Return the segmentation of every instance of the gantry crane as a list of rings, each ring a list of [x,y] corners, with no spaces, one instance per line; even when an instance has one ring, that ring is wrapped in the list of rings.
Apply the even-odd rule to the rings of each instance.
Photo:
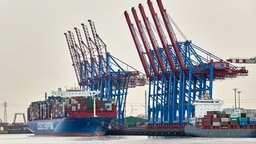
[[[256,57],[252,57],[254,58],[230,58],[226,60],[230,62],[232,63],[236,63],[251,64],[256,64]]]
[[[148,0],[147,3],[153,22],[152,26],[141,3],[138,6],[141,16],[138,15],[134,6],[131,10],[136,25],[133,24],[127,11],[124,12],[125,17],[143,67],[146,74],[149,80],[148,97],[148,127],[164,127],[167,125],[171,126],[175,125],[184,126],[190,118],[194,116],[195,109],[192,103],[196,98],[201,98],[207,96],[211,100],[213,96],[213,81],[217,79],[233,78],[239,76],[246,76],[248,72],[244,67],[235,67],[228,62],[199,47],[188,40],[182,42],[177,40],[173,30],[169,16],[163,5],[161,0],[156,0],[163,21],[163,25],[161,24],[161,20],[159,16],[156,12],[152,2]],[[141,17],[145,25],[141,22],[140,17]],[[156,34],[154,33],[153,29],[156,29]],[[169,36],[165,35],[166,32]]]
[[[77,40],[72,32],[68,31],[65,36],[70,53],[72,62],[75,72],[78,83],[81,89],[90,90],[95,90],[100,91],[100,98],[108,98],[112,99],[116,101],[118,113],[117,116],[119,125],[124,125],[124,114],[126,103],[126,99],[128,91],[128,88],[133,88],[137,86],[144,86],[147,81],[145,76],[138,71],[112,55],[108,52],[106,45],[99,36],[96,31],[95,25],[93,21],[89,20],[91,30],[92,38],[90,35],[88,28],[85,24],[82,24],[84,35],[82,36],[79,29],[75,27],[75,31],[77,38]],[[84,36],[86,42],[82,40]],[[132,70],[127,70],[128,67]]]

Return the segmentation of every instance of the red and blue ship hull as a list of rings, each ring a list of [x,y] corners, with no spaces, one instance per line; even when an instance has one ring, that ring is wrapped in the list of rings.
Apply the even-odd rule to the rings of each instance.
[[[100,136],[105,135],[105,133],[108,129],[110,123],[113,118],[109,117],[84,117],[82,118],[63,118],[55,119],[43,120],[39,120],[29,121],[28,123],[28,127],[30,131],[36,135],[43,135],[64,136]]]

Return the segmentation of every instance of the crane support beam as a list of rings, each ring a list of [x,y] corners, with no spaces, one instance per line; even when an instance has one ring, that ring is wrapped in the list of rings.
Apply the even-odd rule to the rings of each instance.
[[[152,67],[153,71],[156,76],[160,75],[159,74],[154,61],[151,53],[150,50],[149,41],[148,43],[147,38],[143,30],[141,22],[138,17],[137,13],[134,7],[133,6],[132,11],[133,15],[137,26],[142,40],[143,44],[149,59],[150,64]]]
[[[132,23],[131,22],[129,15],[127,11],[125,11],[124,14],[129,28],[133,39],[138,53],[143,66],[145,72],[147,77],[151,77],[147,63],[145,57],[143,56],[143,52],[142,52],[140,43],[138,38],[135,32],[135,29]]]
[[[152,2],[149,0],[148,0],[148,4],[151,14],[157,30],[159,36],[163,47],[166,55],[167,57],[168,62],[170,65],[171,69],[173,72],[173,74],[176,74],[176,69],[173,61],[169,50],[167,46],[167,41],[165,40],[163,31],[161,26],[159,22],[159,20],[156,13],[155,12]]]
[[[233,59],[231,58],[226,60],[229,62],[234,63],[241,63],[252,64],[256,64],[256,58],[242,59],[239,58],[235,59],[236,58]]]
[[[148,33],[149,37],[153,47],[155,53],[158,61],[160,65],[161,70],[163,74],[166,74],[167,72],[162,60],[161,57],[160,53],[158,49],[158,45],[153,32],[151,27],[147,16],[146,15],[143,7],[142,4],[139,4],[140,14],[141,12],[142,17]]]
[[[178,59],[179,64],[182,70],[185,71],[186,69],[185,64],[184,66],[184,62],[182,58],[181,53],[179,49],[176,37],[175,38],[174,34],[170,21],[169,21],[167,13],[163,6],[162,2],[161,0],[157,0],[157,1],[161,14],[164,21],[165,26],[167,30],[169,36],[171,40],[175,53]]]

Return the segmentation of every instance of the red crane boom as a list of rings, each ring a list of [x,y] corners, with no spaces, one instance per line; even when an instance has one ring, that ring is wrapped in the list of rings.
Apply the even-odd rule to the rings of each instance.
[[[164,74],[168,73],[166,71],[166,69],[163,63],[160,53],[158,49],[158,45],[155,38],[154,34],[151,27],[147,16],[146,15],[143,7],[142,4],[139,4],[140,14],[141,12],[142,17],[148,33],[150,40],[152,44],[152,46],[156,55],[158,62],[159,62],[162,73]]]
[[[176,73],[176,69],[173,61],[169,50],[167,46],[167,41],[165,40],[163,31],[161,26],[159,22],[159,20],[156,13],[155,12],[152,2],[149,0],[148,0],[148,4],[151,14],[157,30],[159,36],[163,47],[166,55],[167,57],[168,62],[170,65],[171,69],[175,75]]]
[[[167,30],[169,36],[171,40],[171,42],[173,46],[175,53],[178,59],[179,64],[182,70],[185,71],[186,69],[185,64],[184,66],[184,62],[182,58],[180,50],[179,51],[177,40],[175,36],[174,35],[174,34],[170,21],[169,21],[167,13],[163,6],[162,2],[161,0],[157,0],[158,5],[163,19],[165,24],[165,26]]]
[[[134,7],[133,6],[132,11],[133,15],[139,31],[141,38],[147,54],[149,59],[150,64],[151,64],[153,71],[155,75],[159,75],[159,74],[154,61],[152,55],[150,51],[149,42],[148,44],[147,38],[144,32],[142,27],[141,22],[138,17],[137,13]]]
[[[127,11],[125,11],[124,14],[128,25],[132,36],[136,47],[138,53],[143,66],[144,70],[146,74],[146,76],[150,78],[151,77],[148,66],[146,62],[146,60],[141,49],[141,45],[137,36],[135,32],[135,29],[132,23],[131,22],[129,15]]]

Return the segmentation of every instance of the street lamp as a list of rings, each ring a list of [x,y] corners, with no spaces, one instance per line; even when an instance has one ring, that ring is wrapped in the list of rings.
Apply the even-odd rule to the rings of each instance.
[[[235,98],[235,110],[236,108],[236,94],[237,88],[232,89],[234,90]]]
[[[240,109],[240,95],[241,91],[237,91],[238,95],[238,106]]]

